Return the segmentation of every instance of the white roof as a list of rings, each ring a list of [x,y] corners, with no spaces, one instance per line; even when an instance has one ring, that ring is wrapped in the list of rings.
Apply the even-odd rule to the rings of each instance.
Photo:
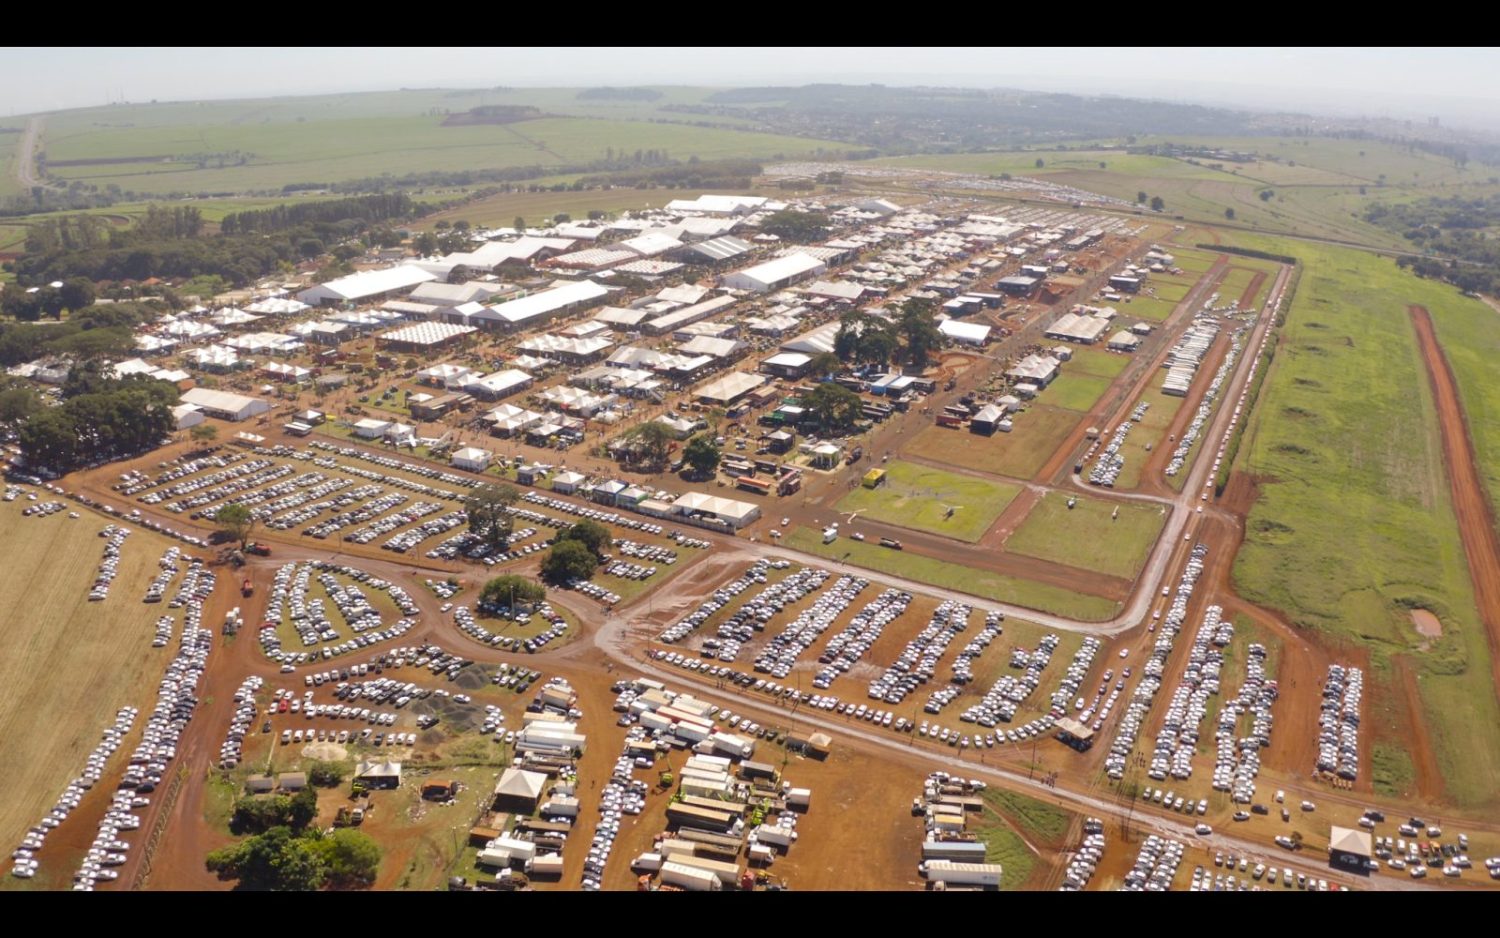
[[[833,351],[836,337],[840,327],[839,321],[835,320],[817,327],[802,335],[782,343],[781,350],[802,352],[814,355]]]
[[[381,334],[379,338],[386,341],[394,341],[417,345],[428,345],[437,344],[455,337],[479,331],[475,327],[439,322],[424,322]]]
[[[684,284],[677,286],[665,288],[655,294],[657,299],[688,305],[698,303],[710,292],[709,288],[694,284]]]
[[[534,800],[540,797],[546,785],[547,779],[545,774],[512,768],[508,768],[502,773],[494,791],[495,795],[506,796]]]
[[[629,309],[607,306],[599,310],[595,317],[596,321],[611,325],[631,327],[638,325],[652,314],[646,309]]]
[[[304,291],[298,298],[314,297],[320,299],[326,297],[355,300],[379,294],[412,288],[419,284],[437,279],[432,273],[412,265],[401,265],[396,267],[362,272],[336,279]]]
[[[865,289],[863,285],[839,281],[825,281],[820,280],[799,289],[804,292],[819,296],[826,296],[851,301],[859,299],[863,294]]]
[[[699,335],[678,347],[679,353],[689,355],[707,355],[718,358],[726,357],[734,353],[742,344],[738,340],[727,338],[717,338]]]
[[[240,412],[248,409],[253,410],[258,407],[269,408],[269,403],[256,398],[199,387],[182,393],[180,398],[183,402],[200,406],[206,410],[226,412]]]
[[[940,333],[959,341],[982,343],[986,341],[989,334],[992,330],[990,326],[977,323],[967,323],[952,319],[948,319],[939,324],[938,328]]]
[[[545,334],[528,338],[517,345],[519,349],[540,355],[557,354],[584,356],[591,355],[609,348],[614,344],[611,339],[600,336],[592,336],[584,338],[575,338],[549,334]]]
[[[697,492],[688,492],[678,497],[672,504],[674,510],[680,512],[700,512],[712,514],[721,517],[740,519],[748,516],[759,509],[756,505],[745,502]]]
[[[659,232],[648,232],[636,237],[619,242],[619,247],[633,252],[643,257],[652,257],[682,246],[682,242],[675,238]]]
[[[463,387],[467,388],[484,388],[497,395],[508,393],[532,380],[532,376],[523,371],[516,369],[507,369],[485,376],[469,380]]]
[[[765,376],[736,371],[714,380],[696,390],[693,396],[716,401],[730,401],[766,383],[767,380]]]
[[[465,447],[454,452],[452,458],[453,462],[470,462],[470,463],[487,461],[491,455],[489,451],[475,447]]]
[[[513,325],[544,315],[574,304],[591,301],[608,295],[607,289],[589,280],[582,280],[505,303],[493,308],[502,320]]]
[[[766,287],[808,273],[819,272],[826,269],[826,265],[821,261],[805,253],[795,252],[727,275],[725,281],[727,285],[747,284],[752,290],[755,286]]]
[[[805,353],[797,352],[782,352],[764,360],[763,364],[767,365],[796,368],[808,364],[811,360],[811,356]]]

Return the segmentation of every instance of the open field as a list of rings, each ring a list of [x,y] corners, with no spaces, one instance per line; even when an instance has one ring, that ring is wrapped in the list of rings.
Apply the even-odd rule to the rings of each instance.
[[[1118,376],[1130,364],[1131,356],[1107,351],[1101,348],[1082,347],[1073,349],[1073,358],[1064,365],[1064,373],[1079,373],[1112,379]]]
[[[1065,365],[1062,373],[1037,397],[1051,406],[1073,411],[1080,414],[1088,412],[1108,389],[1113,379],[1069,370]]]
[[[1006,550],[1127,578],[1134,577],[1144,562],[1167,517],[1161,506],[1119,502],[1080,496],[1070,510],[1062,493],[1049,493],[1036,504],[1021,525],[1006,541]],[[1119,516],[1112,520],[1111,516],[1116,510]]]
[[[1459,188],[1466,192],[1495,191],[1485,168],[1474,163],[1463,169],[1443,157],[1377,141],[1294,137],[1197,138],[1172,136],[1170,142],[1252,151],[1279,159],[1244,163],[1184,160],[1104,149],[916,156],[883,160],[886,165],[988,174],[1032,176],[1133,202],[1140,190],[1164,199],[1166,216],[1223,224],[1227,208],[1236,211],[1232,226],[1313,237],[1339,239],[1388,248],[1405,247],[1399,238],[1362,220],[1363,209],[1374,202],[1403,200],[1416,194],[1452,195]],[[1168,143],[1166,138],[1140,137],[1137,144]]]
[[[977,541],[1020,491],[1020,486],[989,481],[897,460],[884,466],[887,472],[886,483],[876,490],[857,487],[837,502],[837,509],[842,512],[854,512],[881,521],[940,534],[971,542]]]
[[[869,543],[856,542],[843,538],[824,546],[817,531],[798,527],[785,540],[789,547],[835,559],[845,559],[860,566],[944,588],[959,590],[978,596],[1089,621],[1108,619],[1117,610],[1118,604],[1106,599],[1074,593],[1047,585],[996,573],[949,564],[913,553],[886,549]]]
[[[1014,431],[986,437],[957,430],[933,426],[919,432],[903,451],[918,454],[931,454],[932,458],[957,466],[1018,479],[1029,479],[1039,470],[1077,424],[1080,418],[1077,412],[1034,402],[1014,417]]]
[[[44,518],[22,518],[21,509],[31,503],[23,499],[0,506],[0,583],[0,679],[6,691],[0,704],[0,731],[19,786],[0,810],[0,841],[13,848],[25,831],[49,810],[68,783],[82,771],[86,759],[119,708],[129,704],[148,712],[153,690],[173,652],[182,624],[182,611],[140,601],[157,570],[157,563],[172,541],[136,527],[122,546],[118,574],[105,601],[87,601],[106,541],[97,535],[107,522],[90,512],[71,520],[64,511]],[[85,844],[92,835],[85,812],[76,812],[49,840],[42,856],[44,873],[62,873],[64,884],[72,869],[61,869],[63,847],[81,838]],[[160,650],[150,647],[157,618],[170,613],[176,619],[173,642]],[[120,769],[145,720],[145,712],[136,720],[130,741],[110,758],[108,769]]]
[[[1478,468],[1492,507],[1500,506],[1500,382],[1495,381],[1495,362],[1500,360],[1500,312],[1480,301],[1463,297],[1451,288],[1434,285],[1424,298],[1440,343],[1454,373],[1478,463]]]
[[[714,127],[591,116],[550,116],[512,123],[443,126],[445,117],[432,109],[452,105],[417,104],[398,95],[381,105],[368,96],[306,100],[278,112],[275,102],[254,101],[69,112],[47,118],[43,141],[51,162],[90,161],[52,169],[59,175],[138,193],[263,191],[296,184],[320,184],[385,175],[533,166],[581,165],[605,159],[607,151],[664,150],[672,159],[741,157],[766,159],[842,148],[843,144]],[[348,107],[349,98],[365,98],[365,106]]]
[[[1500,768],[1500,716],[1490,678],[1489,652],[1476,611],[1447,486],[1432,397],[1404,307],[1411,302],[1445,303],[1449,288],[1401,272],[1388,260],[1339,248],[1271,243],[1269,249],[1298,255],[1306,265],[1282,338],[1241,451],[1242,466],[1261,479],[1261,494],[1246,523],[1246,538],[1235,567],[1236,585],[1247,598],[1283,610],[1296,624],[1366,645],[1378,669],[1390,655],[1407,651],[1420,667],[1424,716],[1449,796],[1460,805],[1480,805],[1495,798],[1491,780]],[[1428,608],[1442,620],[1444,634],[1425,649],[1408,616],[1411,608]]]
[[[1171,301],[1138,294],[1129,301],[1117,307],[1122,316],[1128,316],[1151,322],[1161,322],[1167,319],[1175,309],[1178,301]]]

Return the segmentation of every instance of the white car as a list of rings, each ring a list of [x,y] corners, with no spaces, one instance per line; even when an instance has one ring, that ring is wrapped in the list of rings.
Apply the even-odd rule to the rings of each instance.
[[[782,527],[785,527],[789,525],[790,521],[789,517],[783,517],[780,522]]]
[[[1204,836],[1212,835],[1212,829],[1209,825],[1201,823],[1195,826],[1194,830],[1197,835]]]

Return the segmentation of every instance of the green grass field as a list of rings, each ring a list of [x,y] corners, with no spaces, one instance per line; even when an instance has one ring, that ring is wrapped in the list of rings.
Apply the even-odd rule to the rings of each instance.
[[[1431,315],[1440,343],[1455,375],[1480,471],[1492,508],[1500,505],[1500,382],[1496,381],[1495,363],[1500,360],[1500,312],[1477,300],[1465,298],[1450,288],[1434,287],[1423,300]]]
[[[935,586],[961,591],[984,598],[1005,602],[1086,621],[1104,621],[1118,612],[1118,604],[1107,599],[1075,593],[1032,581],[944,562],[911,552],[890,550],[867,542],[856,542],[842,537],[828,546],[822,543],[817,531],[797,527],[784,541],[789,547]]]
[[[1333,641],[1353,640],[1370,647],[1375,668],[1386,667],[1391,653],[1408,652],[1419,665],[1426,721],[1449,794],[1459,805],[1474,806],[1495,801],[1493,779],[1500,770],[1500,713],[1489,678],[1489,652],[1477,614],[1448,493],[1434,406],[1405,306],[1415,301],[1440,310],[1450,308],[1452,289],[1405,274],[1387,259],[1329,246],[1256,241],[1248,245],[1299,256],[1306,266],[1278,350],[1241,449],[1241,467],[1262,477],[1261,495],[1247,520],[1245,541],[1235,564],[1236,585],[1246,598],[1282,610],[1299,626],[1327,633]],[[1407,612],[1413,606],[1429,607],[1445,624],[1444,635],[1423,653]],[[1394,729],[1375,726],[1376,736],[1397,737]]]
[[[1074,508],[1069,509],[1064,495],[1053,492],[1044,496],[1005,543],[1006,550],[1120,577],[1132,578],[1141,568],[1167,517],[1161,506],[1111,501],[1087,497],[1077,497]],[[1110,518],[1118,507],[1118,518]]]
[[[988,481],[898,460],[885,465],[887,483],[876,489],[857,487],[839,501],[836,508],[841,512],[853,512],[880,521],[935,533],[971,542],[976,542],[1021,490],[1017,485]],[[948,516],[950,506],[958,509]]]
[[[1112,378],[1093,375],[1073,370],[1065,363],[1061,374],[1038,397],[1050,406],[1074,411],[1080,414],[1088,412],[1108,389]]]
[[[927,455],[953,465],[1022,480],[1031,479],[1077,424],[1081,416],[1077,412],[1034,402],[1013,418],[1014,428],[1010,433],[999,433],[986,437],[958,430],[934,426],[921,431],[907,447],[907,451]]]
[[[1009,818],[1027,838],[1034,841],[1057,842],[1066,834],[1069,821],[1069,814],[1063,809],[1026,795],[997,788],[989,788],[982,794],[987,806]]]
[[[813,154],[845,147],[837,142],[765,134],[722,126],[700,126],[671,122],[653,108],[582,108],[567,114],[507,124],[444,126],[438,106],[460,111],[475,105],[467,100],[434,105],[426,95],[349,96],[278,101],[249,101],[84,110],[49,116],[43,137],[50,162],[112,160],[117,162],[51,167],[57,175],[142,193],[267,191],[291,184],[326,183],[391,174],[531,166],[576,165],[604,159],[607,151],[665,150],[671,159],[767,158]],[[549,95],[522,93],[512,97],[541,101]]]
[[[1073,358],[1064,364],[1063,369],[1065,373],[1079,373],[1112,379],[1116,377],[1129,366],[1132,357],[1125,354],[1110,352],[1101,348],[1080,347],[1073,349]]]
[[[1161,322],[1167,319],[1177,306],[1177,302],[1159,299],[1143,295],[1131,298],[1129,302],[1120,304],[1116,307],[1122,315],[1151,322]]]

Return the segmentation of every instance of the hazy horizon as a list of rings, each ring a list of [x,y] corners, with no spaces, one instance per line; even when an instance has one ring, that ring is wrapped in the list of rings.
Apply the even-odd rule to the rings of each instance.
[[[1254,110],[1403,119],[1440,118],[1445,125],[1500,131],[1500,56],[1487,49],[1159,48],[848,48],[844,47],[506,48],[238,48],[76,48],[8,49],[0,61],[0,109],[11,116],[126,102],[214,100],[388,91],[404,88],[575,87],[595,85],[734,86],[752,84],[797,85],[811,83],[935,85],[1114,95]]]

